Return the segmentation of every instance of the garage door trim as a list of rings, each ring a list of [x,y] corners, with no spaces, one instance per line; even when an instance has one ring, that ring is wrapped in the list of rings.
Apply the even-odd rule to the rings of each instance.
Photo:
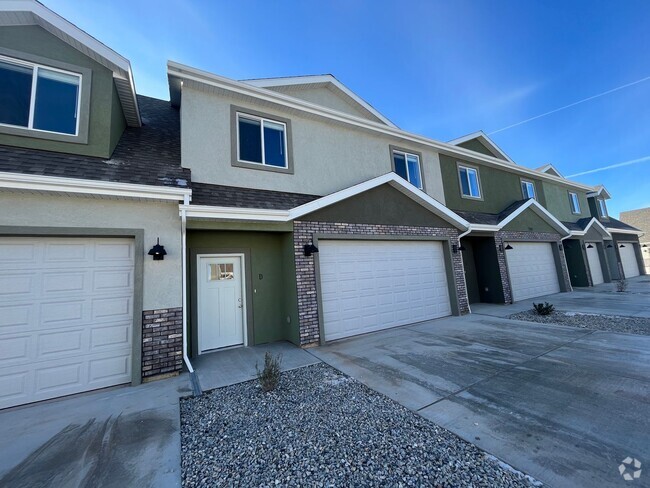
[[[143,301],[143,270],[144,248],[144,229],[116,228],[79,228],[0,226],[0,237],[97,237],[130,238],[134,239],[134,291],[132,351],[131,355],[132,361],[131,368],[132,376],[131,385],[140,385],[142,376],[142,323]]]
[[[442,236],[423,236],[401,235],[353,234],[343,234],[313,233],[313,243],[317,248],[319,240],[336,240],[385,241],[422,241],[441,242],[444,256],[445,272],[447,280],[450,304],[452,315],[460,315],[453,264],[451,244],[451,238]],[[318,254],[316,252],[314,262],[316,293],[318,312],[319,331],[320,343],[325,344],[324,317],[322,299],[320,262]]]

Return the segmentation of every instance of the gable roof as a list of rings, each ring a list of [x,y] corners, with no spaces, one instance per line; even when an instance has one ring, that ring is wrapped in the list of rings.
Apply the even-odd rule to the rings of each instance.
[[[594,191],[587,193],[587,197],[601,197],[604,199],[611,199],[611,195],[608,191],[604,186],[605,185],[596,185],[598,186],[594,187]]]
[[[259,206],[251,207],[224,205],[204,205],[208,202],[200,196],[197,201],[193,195],[192,204],[181,206],[188,218],[202,218],[226,220],[238,220],[276,222],[288,222],[360,194],[374,188],[387,184],[399,191],[409,198],[458,229],[465,230],[469,229],[469,223],[461,217],[427,194],[412,185],[394,173],[388,173],[383,175],[322,197],[314,197],[309,195],[289,194],[282,192],[270,192],[283,201],[301,199],[310,200],[289,209],[283,208],[283,204],[264,207]],[[261,192],[268,194],[266,190],[253,190],[253,192]]]
[[[10,180],[18,175],[57,178],[145,185],[189,189],[190,170],[181,167],[180,146],[180,123],[178,111],[165,101],[141,96],[137,96],[146,124],[140,127],[126,127],[111,157],[107,159],[95,157],[0,145],[0,172],[3,176],[0,187],[7,187]]]
[[[527,200],[523,204],[518,206],[515,210],[509,213],[508,216],[499,221],[499,226],[502,228],[507,225],[528,209],[530,209],[545,221],[552,227],[556,229],[561,235],[566,236],[570,235],[570,231],[556,218],[536,200],[531,198]]]
[[[457,146],[465,142],[473,140],[477,140],[491,151],[497,158],[505,160],[513,164],[516,164],[505,152],[498,147],[496,143],[489,138],[481,129],[479,131],[448,141],[448,144]]]
[[[539,167],[534,170],[543,173],[550,174],[563,178],[565,177],[550,163]]]
[[[290,77],[269,78],[240,80],[243,82],[256,87],[270,89],[277,87],[297,87],[301,86],[314,88],[325,87],[343,98],[349,103],[358,107],[364,112],[367,112],[386,125],[396,128],[397,126],[373,107],[373,106],[356,94],[337,79],[332,74],[324,74],[320,75],[309,75]]]
[[[87,33],[35,0],[5,0],[0,2],[0,26],[38,25],[50,33],[97,62],[106,67],[113,72],[113,78],[127,123],[130,127],[139,127],[141,123],[140,115],[133,76],[129,60],[120,55]]]
[[[566,227],[570,229],[572,236],[582,236],[588,233],[588,232],[592,227],[596,229],[603,237],[607,238],[611,238],[611,235],[607,228],[597,219],[593,217],[580,218],[576,223],[570,223],[562,222]]]

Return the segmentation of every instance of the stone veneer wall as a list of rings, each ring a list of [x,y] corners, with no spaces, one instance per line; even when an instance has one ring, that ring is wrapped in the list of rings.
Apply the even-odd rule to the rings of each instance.
[[[451,244],[458,244],[459,231],[454,228],[441,228],[385,225],[294,221],[294,247],[296,270],[300,340],[301,346],[317,345],[320,341],[320,335],[315,264],[315,256],[304,256],[303,247],[306,243],[311,243],[314,234],[370,235],[392,236],[439,237],[451,239]],[[459,310],[461,314],[467,313],[469,309],[462,262],[461,253],[451,254]]]
[[[495,242],[504,295],[504,300],[506,304],[512,303],[512,292],[508,274],[505,256],[505,251],[499,251],[500,244],[504,249],[507,241],[550,242],[560,243],[560,235],[551,233],[528,232],[518,231],[500,231],[495,233]],[[566,289],[571,290],[570,276],[569,274],[565,255],[563,250],[559,251],[561,267]]]
[[[178,372],[182,369],[183,363],[182,348],[183,344],[182,333],[182,307],[174,308],[143,311],[142,330],[142,378],[146,379],[160,375],[165,375]]]

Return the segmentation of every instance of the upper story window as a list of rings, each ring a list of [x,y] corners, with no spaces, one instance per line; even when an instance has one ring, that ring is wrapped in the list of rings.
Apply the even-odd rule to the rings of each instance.
[[[581,212],[580,204],[579,199],[577,193],[573,192],[569,192],[569,197],[571,205],[571,209],[573,214],[580,214]]]
[[[423,189],[423,181],[421,172],[420,155],[395,149],[392,149],[393,167],[394,172],[406,180],[419,189]]]
[[[608,215],[605,200],[601,198],[599,198],[598,200],[597,198],[598,210],[601,217],[608,217]]]
[[[521,185],[523,197],[525,199],[536,198],[535,187],[534,183],[530,181],[522,180],[521,181]]]
[[[23,128],[39,131],[77,136],[79,131],[80,95],[83,75],[0,56],[0,125]]]
[[[278,121],[242,113],[237,113],[237,127],[238,161],[244,163],[251,163],[280,168],[288,168],[287,147],[287,128],[285,123]]]
[[[460,184],[461,194],[464,198],[468,198],[481,199],[481,193],[478,169],[458,164],[458,167]]]

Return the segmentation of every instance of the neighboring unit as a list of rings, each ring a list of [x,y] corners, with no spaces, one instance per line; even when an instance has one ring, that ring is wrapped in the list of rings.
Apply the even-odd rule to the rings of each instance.
[[[625,224],[640,230],[644,233],[639,243],[642,259],[639,263],[640,269],[645,270],[645,274],[650,273],[650,207],[649,207],[621,212],[620,216],[620,220]]]

